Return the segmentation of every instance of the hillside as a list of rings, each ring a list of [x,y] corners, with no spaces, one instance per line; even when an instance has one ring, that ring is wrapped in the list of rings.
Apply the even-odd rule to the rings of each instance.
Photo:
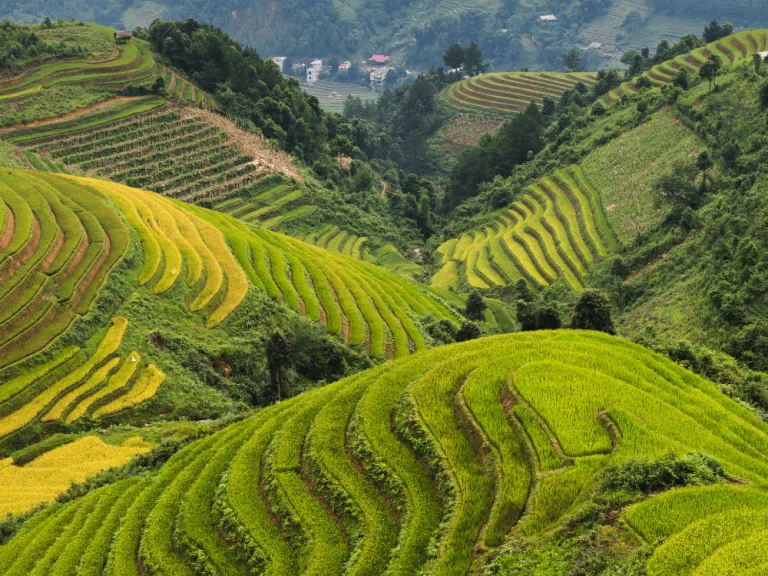
[[[150,476],[129,476],[65,504],[51,506],[28,522],[0,551],[0,566],[5,574],[97,572],[104,566],[119,573],[161,572],[272,573],[374,574],[383,572],[457,574],[480,568],[499,551],[494,572],[517,574],[515,566],[546,571],[555,562],[575,566],[562,546],[590,525],[617,544],[613,550],[584,547],[618,571],[647,563],[648,574],[667,574],[673,565],[681,573],[722,574],[721,567],[760,566],[766,562],[766,547],[757,545],[765,528],[768,427],[748,411],[723,397],[711,384],[641,347],[594,333],[544,332],[476,341],[426,352],[280,403],[186,447]],[[621,470],[664,462],[671,452],[692,467],[664,487],[684,485],[688,476],[707,486],[682,487],[647,497],[636,486],[623,493]],[[534,552],[542,541],[551,545],[547,560]],[[559,545],[545,534],[558,525]],[[712,458],[702,460],[692,451],[706,451]],[[512,529],[512,543],[502,547]]]
[[[461,314],[421,286],[363,262],[330,253],[285,236],[250,227],[225,215],[105,181],[3,168],[0,177],[0,453],[4,457],[27,447],[45,452],[58,446],[50,443],[57,433],[73,434],[94,428],[139,421],[154,429],[162,419],[201,420],[232,415],[338,377],[368,365],[365,356],[382,359],[406,356],[434,344],[426,326],[440,320],[453,324],[461,322]],[[138,452],[125,449],[122,456],[106,454],[88,468],[91,474],[108,465],[117,465]],[[282,341],[280,369],[266,362],[276,333]],[[55,495],[54,487],[85,476],[66,476],[39,494]],[[119,446],[129,438],[123,434],[113,441]],[[0,501],[10,497],[0,489]]]
[[[713,55],[719,57],[723,68],[750,62],[755,54],[765,51],[768,46],[768,30],[752,30],[729,36],[721,40],[716,41],[696,50],[654,67],[643,76],[656,88],[671,83],[677,74],[683,69],[687,71],[689,75],[695,75],[706,61]],[[637,91],[636,83],[640,78],[627,82],[605,96],[605,103],[610,103]]]
[[[738,26],[768,26],[759,6],[750,0],[716,3],[624,1],[575,4],[566,1],[513,3],[491,0],[460,2],[454,0],[410,1],[393,4],[379,1],[364,4],[343,0],[314,0],[310,3],[293,1],[274,4],[261,0],[244,5],[232,0],[226,2],[163,0],[155,2],[128,0],[112,0],[105,6],[94,6],[82,0],[70,0],[54,5],[38,0],[4,0],[0,5],[0,17],[24,23],[40,21],[44,16],[89,20],[121,28],[147,27],[155,18],[184,20],[190,17],[222,27],[235,38],[267,55],[281,54],[299,58],[368,56],[372,53],[392,53],[410,66],[438,63],[442,53],[451,43],[478,41],[499,71],[529,66],[550,70],[560,69],[556,58],[562,50],[598,41],[609,47],[640,48],[696,32],[709,20],[731,21]],[[558,22],[540,22],[539,15],[555,14]],[[636,12],[641,18],[630,25],[626,23],[629,12]]]

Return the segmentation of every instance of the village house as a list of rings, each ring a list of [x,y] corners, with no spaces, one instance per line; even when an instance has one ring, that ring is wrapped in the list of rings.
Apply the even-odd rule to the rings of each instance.
[[[379,67],[388,66],[391,62],[391,57],[386,55],[375,54],[370,58],[368,59],[368,63],[370,66]]]
[[[285,73],[286,72],[284,68],[285,62],[287,58],[285,57],[272,57],[272,61],[277,65],[281,72],[281,73]]]
[[[116,44],[120,44],[126,42],[132,38],[132,31],[118,31],[114,33],[114,35]]]
[[[557,17],[555,15],[551,14],[546,14],[548,15],[542,15],[538,18],[542,21],[548,22],[557,21]]]
[[[386,77],[391,68],[386,67],[384,68],[369,68],[371,89],[375,91],[384,90]]]
[[[345,71],[351,70],[350,69],[352,65],[351,61],[343,61],[339,66],[338,70],[342,72],[347,72]]]
[[[316,83],[319,79],[323,64],[322,59],[318,59],[313,61],[307,69],[307,84],[312,85]]]

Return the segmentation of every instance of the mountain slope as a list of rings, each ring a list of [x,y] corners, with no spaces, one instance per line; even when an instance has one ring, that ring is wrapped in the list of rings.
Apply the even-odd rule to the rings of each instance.
[[[0,17],[10,17],[19,22],[35,22],[45,17],[89,20],[118,27],[149,26],[155,18],[184,20],[189,17],[221,27],[239,41],[270,55],[282,54],[297,57],[314,57],[364,55],[377,52],[389,52],[410,60],[409,65],[439,63],[442,52],[452,43],[477,41],[499,69],[517,69],[521,66],[537,66],[559,70],[557,59],[561,50],[575,46],[585,46],[597,40],[613,45],[619,35],[624,45],[639,41],[654,47],[660,40],[700,31],[704,22],[715,18],[742,26],[766,25],[760,4],[750,0],[723,3],[709,2],[692,10],[679,8],[692,3],[652,2],[595,2],[576,4],[563,0],[514,3],[497,0],[474,0],[467,2],[452,0],[406,0],[397,2],[332,0],[293,0],[277,3],[259,0],[246,4],[233,0],[214,2],[207,0],[111,0],[105,5],[94,6],[82,0],[70,0],[54,5],[38,0],[1,0]],[[623,21],[633,9],[645,20],[639,30],[627,30]],[[556,14],[558,22],[540,22],[539,15]],[[618,11],[610,4],[620,4]]]
[[[543,332],[482,340],[433,350],[390,364],[280,403],[183,449],[155,474],[125,479],[64,505],[53,505],[30,520],[14,539],[0,548],[0,566],[4,574],[25,574],[32,570],[82,570],[105,563],[120,574],[146,570],[188,575],[201,571],[236,574],[249,570],[276,574],[311,573],[406,573],[464,574],[483,565],[487,555],[505,542],[510,531],[536,539],[566,516],[575,517],[604,481],[601,471],[694,450],[706,452],[721,463],[732,482],[703,487],[683,488],[645,500],[626,511],[625,521],[651,551],[658,537],[679,534],[651,555],[649,573],[668,573],[670,547],[697,548],[695,557],[685,557],[690,568],[734,567],[735,547],[748,548],[750,532],[732,532],[728,538],[710,537],[722,514],[760,526],[768,503],[766,455],[768,451],[768,427],[750,412],[722,396],[711,384],[641,347],[596,333]],[[766,548],[750,549],[749,562],[766,562]],[[631,543],[632,533],[624,529],[611,537]],[[499,562],[514,560],[506,549]]]
[[[433,345],[422,321],[459,323],[462,315],[421,286],[358,260],[331,253],[280,234],[253,228],[229,216],[105,181],[3,168],[0,173],[0,453],[6,455],[54,432],[87,430],[92,422],[152,421],[162,417],[205,419],[243,411],[247,404],[261,404],[275,395],[295,393],[292,387],[337,378],[365,363],[339,342],[345,342],[361,354],[377,358],[402,357]],[[294,366],[275,391],[264,343],[280,328],[299,338],[298,355],[307,355],[309,364]],[[285,343],[280,369],[294,362],[289,343]]]

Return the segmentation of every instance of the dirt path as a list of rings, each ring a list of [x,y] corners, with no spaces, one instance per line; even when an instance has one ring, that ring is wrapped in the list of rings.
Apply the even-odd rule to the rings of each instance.
[[[201,118],[226,133],[232,143],[237,145],[242,152],[253,157],[255,161],[254,165],[264,168],[268,172],[280,172],[289,179],[293,178],[302,183],[305,182],[289,155],[277,149],[266,139],[242,130],[232,121],[211,111],[193,107],[187,107],[181,112],[185,118]]]
[[[382,181],[382,189],[380,194],[380,198],[385,198],[388,190],[389,184],[387,181]]]

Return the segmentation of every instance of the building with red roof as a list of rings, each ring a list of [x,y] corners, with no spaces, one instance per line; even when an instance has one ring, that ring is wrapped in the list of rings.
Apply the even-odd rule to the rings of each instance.
[[[368,63],[373,66],[381,66],[388,65],[391,61],[391,57],[386,55],[374,54],[370,59],[369,57]]]

